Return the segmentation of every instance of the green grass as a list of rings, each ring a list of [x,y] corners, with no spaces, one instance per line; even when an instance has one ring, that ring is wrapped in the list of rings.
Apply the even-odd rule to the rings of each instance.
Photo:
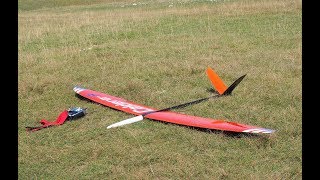
[[[19,1],[18,29],[18,179],[302,179],[302,64],[301,55],[302,33],[301,1],[254,0],[232,1],[118,1],[87,1],[83,0],[63,1]],[[175,111],[192,115],[221,119],[268,128],[277,130],[274,134],[253,136],[244,134],[232,135],[218,131],[200,130],[192,128],[146,120],[119,128],[106,130],[107,125],[133,116],[76,98],[72,88],[77,85],[127,99],[137,103],[160,109],[211,95],[208,89],[212,88],[205,72],[207,66],[213,67],[228,86],[238,77],[247,74],[244,80],[234,92],[232,96],[208,101]],[[27,133],[24,126],[38,126],[41,119],[54,121],[63,110],[73,106],[88,107],[88,115],[76,121],[67,122],[61,126],[48,128],[34,133]]]

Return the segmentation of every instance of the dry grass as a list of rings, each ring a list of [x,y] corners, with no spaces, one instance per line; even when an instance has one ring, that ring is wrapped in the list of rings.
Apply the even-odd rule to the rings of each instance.
[[[93,1],[88,5],[89,1],[56,1],[55,7],[50,8],[51,1],[42,1],[43,5],[32,6],[32,1],[19,1],[19,9],[18,51],[19,55],[18,68],[18,143],[19,147],[18,168],[19,179],[216,179],[302,179],[302,129],[301,122],[302,116],[301,1],[253,0],[242,1],[166,1]],[[222,132],[205,131],[147,120],[120,128],[107,130],[105,126],[132,116],[93,103],[89,103],[74,97],[73,86],[78,85],[124,98],[141,104],[160,109],[210,95],[208,91],[211,86],[205,74],[207,66],[214,68],[228,85],[240,75],[247,74],[246,78],[235,91],[233,96],[210,101],[176,111],[193,115],[227,120],[269,128],[277,130],[275,134],[264,136],[229,135]],[[60,112],[71,106],[88,107],[88,115],[78,121],[68,122],[61,126],[49,128],[33,133],[25,133],[25,126],[38,125],[40,119],[54,120]]]

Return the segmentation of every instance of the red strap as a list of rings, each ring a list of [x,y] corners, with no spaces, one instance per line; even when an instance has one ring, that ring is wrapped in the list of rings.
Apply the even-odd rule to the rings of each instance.
[[[44,119],[43,119],[39,122],[43,125],[42,126],[34,127],[26,127],[27,129],[27,131],[33,131],[31,132],[35,131],[45,128],[52,126],[55,126],[63,124],[66,120],[68,116],[68,112],[69,111],[65,110],[61,113],[60,114],[56,120],[57,121],[51,122],[50,122]]]

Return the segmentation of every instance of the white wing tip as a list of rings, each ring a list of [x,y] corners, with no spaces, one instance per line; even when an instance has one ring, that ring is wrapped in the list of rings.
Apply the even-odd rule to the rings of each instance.
[[[275,132],[275,130],[263,128],[255,128],[251,129],[248,129],[241,132],[252,133],[260,133],[269,134]]]
[[[76,93],[80,93],[81,91],[85,90],[85,89],[79,86],[75,86],[73,89]]]

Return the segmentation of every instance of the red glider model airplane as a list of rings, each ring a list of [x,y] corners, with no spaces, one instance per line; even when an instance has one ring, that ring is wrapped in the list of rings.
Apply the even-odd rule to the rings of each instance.
[[[254,126],[223,120],[214,119],[195,116],[188,115],[175,112],[171,112],[170,110],[185,107],[189,105],[195,104],[214,98],[230,95],[234,89],[242,80],[246,75],[242,76],[235,81],[228,88],[216,73],[208,66],[206,72],[211,82],[218,94],[208,97],[196,100],[178,105],[158,110],[153,108],[142,105],[117,97],[107,94],[76,86],[73,89],[77,94],[85,98],[108,107],[132,114],[137,116],[110,125],[106,128],[112,128],[136,122],[143,120],[144,117],[149,119],[176,124],[200,128],[243,133],[262,133],[266,134],[273,133],[275,130]]]

